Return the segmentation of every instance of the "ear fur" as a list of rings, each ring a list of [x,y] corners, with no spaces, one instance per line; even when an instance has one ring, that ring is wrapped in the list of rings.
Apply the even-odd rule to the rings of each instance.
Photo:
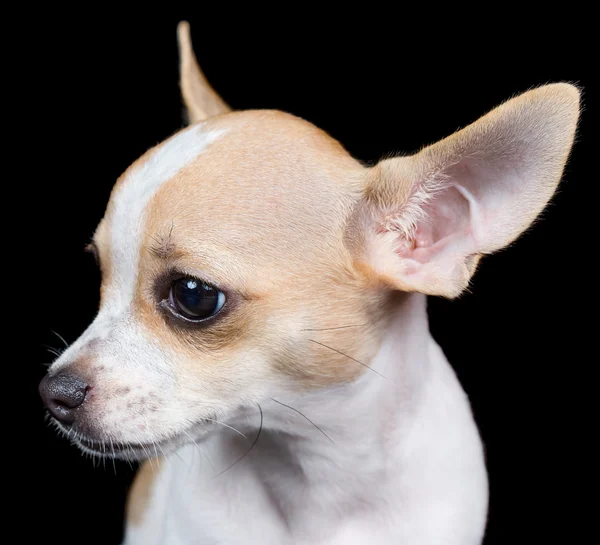
[[[557,83],[534,89],[506,102],[464,129],[412,156],[383,160],[371,170],[362,200],[357,209],[351,239],[361,243],[353,246],[359,261],[387,283],[399,289],[455,298],[466,288],[481,256],[507,246],[529,227],[550,200],[560,180],[574,140],[579,114],[580,93],[576,87],[565,83]]]
[[[190,25],[184,21],[178,25],[178,40],[180,56],[180,85],[183,98],[187,111],[189,124],[193,124],[213,116],[231,111],[231,109],[214,90],[207,80],[199,66],[193,51],[190,35]]]

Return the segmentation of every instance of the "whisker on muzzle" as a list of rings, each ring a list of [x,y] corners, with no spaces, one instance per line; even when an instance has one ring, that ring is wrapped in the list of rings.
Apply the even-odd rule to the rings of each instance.
[[[194,445],[197,449],[204,457],[207,461],[211,468],[214,470],[214,466],[212,462],[208,456],[205,451],[206,450],[200,447],[200,446],[187,431],[184,430],[183,432]]]
[[[246,439],[248,439],[248,438],[245,434],[238,430],[234,427],[214,419],[208,418],[204,418],[204,420],[210,421],[225,427],[232,430],[233,431]]]
[[[236,428],[230,425],[209,417],[205,417],[200,420],[214,423],[229,429],[248,440],[248,436]],[[168,408],[164,408],[164,407],[159,410],[159,412],[166,413],[173,412]],[[194,422],[195,424],[199,422]]]
[[[60,357],[62,353],[62,351],[51,346],[47,345],[43,345],[46,349],[46,350],[52,354],[57,357]]]
[[[50,331],[56,336],[64,343],[66,349],[67,347],[68,349],[69,345],[65,339],[57,332],[53,330]]]

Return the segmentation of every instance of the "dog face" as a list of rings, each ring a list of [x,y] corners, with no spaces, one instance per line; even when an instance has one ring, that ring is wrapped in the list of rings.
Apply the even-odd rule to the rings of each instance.
[[[113,442],[146,444],[186,433],[198,434],[198,424],[223,419],[240,407],[250,406],[285,387],[308,388],[350,380],[362,373],[361,365],[308,339],[349,349],[357,360],[368,359],[377,344],[369,339],[358,344],[350,329],[319,336],[308,330],[377,322],[381,315],[381,296],[365,297],[352,269],[351,255],[344,243],[344,228],[366,170],[325,134],[304,121],[276,112],[231,113],[189,127],[145,155],[126,172],[116,184],[105,215],[95,233],[93,245],[102,271],[101,306],[97,317],[85,333],[55,364],[50,373],[72,372],[90,385],[85,405],[77,411],[76,429],[90,438],[110,438]]]
[[[166,450],[210,432],[217,423],[282,392],[306,392],[357,380],[374,355],[398,293],[414,291],[454,298],[466,287],[480,257],[510,243],[535,219],[552,195],[559,180],[573,140],[578,114],[578,91],[570,85],[558,84],[531,91],[501,106],[471,126],[413,156],[388,159],[369,169],[350,157],[341,145],[311,124],[278,111],[231,112],[207,83],[194,61],[186,26],[181,27],[182,88],[192,124],[138,159],[118,180],[92,244],[102,271],[101,303],[98,315],[81,337],[54,363],[40,388],[45,402],[63,429],[70,430],[84,449],[102,453],[110,444],[117,456],[138,457],[154,455],[153,444]]]

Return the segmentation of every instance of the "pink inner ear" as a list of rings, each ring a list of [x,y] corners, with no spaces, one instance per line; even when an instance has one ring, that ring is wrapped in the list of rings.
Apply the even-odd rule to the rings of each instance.
[[[454,184],[435,193],[432,199],[421,207],[425,216],[417,222],[416,228],[411,238],[407,239],[403,236],[398,245],[397,254],[401,257],[414,260],[421,263],[428,261],[438,252],[451,250],[455,244],[458,253],[460,241],[472,237],[470,206],[463,193]]]

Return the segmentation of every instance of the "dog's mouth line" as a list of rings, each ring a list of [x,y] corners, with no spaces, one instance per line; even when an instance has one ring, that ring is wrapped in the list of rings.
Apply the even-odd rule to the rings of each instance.
[[[72,439],[77,445],[93,452],[97,454],[109,456],[113,455],[133,453],[145,453],[148,457],[160,454],[160,448],[167,444],[172,440],[161,441],[150,443],[139,443],[133,442],[129,443],[125,443],[110,441],[102,441],[94,440],[82,435],[78,435]]]
[[[154,458],[167,454],[175,446],[179,443],[186,443],[185,438],[190,436],[188,432],[184,432],[152,442],[125,442],[108,439],[99,440],[90,438],[81,432],[66,428],[59,422],[52,418],[53,423],[64,436],[86,453],[98,457],[117,458],[134,460]]]

